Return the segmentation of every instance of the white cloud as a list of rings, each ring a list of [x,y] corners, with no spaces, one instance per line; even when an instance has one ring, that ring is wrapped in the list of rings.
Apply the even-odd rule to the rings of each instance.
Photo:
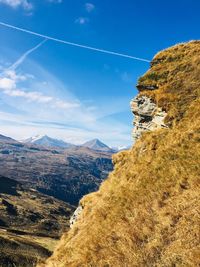
[[[5,78],[0,78],[0,89],[3,90],[8,91],[12,90],[16,88],[16,84],[15,81],[9,78],[3,77]]]
[[[74,102],[66,102],[59,99],[57,99],[53,105],[53,107],[55,107],[63,109],[72,109],[80,107],[80,103],[76,102],[72,103]]]
[[[85,6],[86,11],[89,13],[92,13],[90,12],[94,11],[95,7],[95,5],[91,3],[86,3]]]
[[[27,0],[0,0],[0,4],[4,4],[10,6],[12,8],[16,8],[21,7],[27,11],[29,11],[33,9],[33,5]]]
[[[59,4],[63,2],[63,0],[47,0],[48,2],[53,3]]]
[[[89,21],[90,20],[86,17],[80,17],[74,21],[76,22],[75,23],[82,25],[87,24]]]
[[[78,108],[80,105],[77,101],[73,102],[71,101],[67,102],[54,97],[43,94],[41,92],[35,91],[28,91],[23,89],[19,89],[19,83],[22,81],[26,81],[28,77],[30,79],[31,75],[18,75],[15,70],[10,70],[8,69],[3,72],[4,77],[0,77],[0,89],[4,94],[9,96],[12,97],[20,97],[25,99],[29,102],[35,102],[41,104],[41,103],[46,104],[50,104],[50,107],[54,108],[65,109],[71,109]]]
[[[45,103],[49,103],[53,101],[53,98],[49,96],[46,96],[42,94],[39,92],[28,92],[21,90],[17,89],[15,90],[11,90],[5,91],[5,95],[6,94],[12,97],[22,97],[26,99],[31,102]]]
[[[24,81],[28,78],[30,78],[33,76],[26,74],[28,75],[15,74],[17,73],[13,70],[7,69],[9,70],[5,70],[4,72],[7,77],[14,81]]]

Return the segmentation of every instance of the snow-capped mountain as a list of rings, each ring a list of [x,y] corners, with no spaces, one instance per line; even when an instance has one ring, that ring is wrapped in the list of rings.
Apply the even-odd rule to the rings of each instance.
[[[31,137],[25,140],[21,140],[20,142],[28,144],[33,144],[50,147],[65,148],[76,147],[76,145],[58,139],[52,138],[46,135],[37,135],[33,137]],[[86,147],[95,151],[107,152],[111,153],[115,153],[122,150],[126,150],[130,148],[126,146],[112,147],[110,147],[98,139],[93,139],[81,145],[78,146],[81,147]]]
[[[25,140],[24,140],[20,142],[26,143],[39,145],[51,147],[68,148],[73,146],[75,146],[71,144],[63,141],[64,140],[60,140],[52,138],[46,135],[36,135],[38,136],[31,137]]]
[[[81,145],[82,146],[87,147],[93,150],[98,151],[109,152],[114,153],[115,151],[111,148],[102,142],[98,139],[94,139],[92,140],[91,140]]]

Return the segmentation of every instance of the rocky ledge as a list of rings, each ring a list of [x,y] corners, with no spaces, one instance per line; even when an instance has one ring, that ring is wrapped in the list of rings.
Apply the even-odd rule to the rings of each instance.
[[[74,212],[70,219],[70,227],[71,229],[79,218],[82,212],[83,208],[80,204],[79,205],[75,211]]]
[[[162,128],[167,128],[167,126],[164,122],[164,120],[167,114],[166,112],[161,109],[163,108],[157,107],[157,106],[149,97],[142,95],[138,95],[132,100],[130,104],[131,106],[131,110],[134,115],[134,119],[133,123],[134,127],[132,134],[134,141],[137,141],[144,132],[151,131]]]
[[[139,84],[136,86],[139,91],[151,90],[155,90],[159,88],[158,87],[157,85],[147,85]]]

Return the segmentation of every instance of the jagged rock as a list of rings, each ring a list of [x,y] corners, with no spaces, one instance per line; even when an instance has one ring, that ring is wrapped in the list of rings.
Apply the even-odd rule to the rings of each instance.
[[[156,85],[147,85],[139,84],[136,86],[139,91],[150,90],[154,90],[158,89],[158,86]]]
[[[156,106],[156,105],[149,97],[145,96],[141,96],[139,95],[134,98],[130,103],[132,112],[135,116],[133,124],[135,126],[133,130],[132,134],[134,141],[135,141],[140,138],[143,132],[157,130],[155,129],[165,128],[167,127],[164,122],[165,116],[166,118],[167,113],[160,108]]]
[[[78,219],[79,218],[81,213],[83,209],[83,208],[80,204],[74,212],[70,219],[70,228],[72,228],[74,224]]]

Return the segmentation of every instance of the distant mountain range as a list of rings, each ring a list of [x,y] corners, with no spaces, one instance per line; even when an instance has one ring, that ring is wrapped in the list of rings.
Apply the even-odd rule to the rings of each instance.
[[[47,136],[31,138],[23,142],[18,142],[11,138],[4,136],[0,136],[0,175],[14,179],[24,184],[29,188],[30,186],[44,193],[55,197],[73,205],[76,205],[82,196],[91,192],[96,191],[103,180],[107,177],[113,166],[111,158],[113,152],[109,151],[94,150],[91,148],[84,146],[66,145],[67,143]],[[95,150],[99,147],[95,146]]]
[[[76,145],[58,139],[52,138],[46,135],[36,135],[38,136],[31,137],[25,140],[23,140],[20,142],[27,144],[33,144],[47,147],[56,148],[65,148],[63,149],[70,148],[78,146]],[[127,147],[112,148],[105,144],[101,141],[98,139],[93,139],[81,145],[79,145],[79,147],[86,147],[91,149],[95,151],[98,151],[111,153],[115,153],[123,149],[120,148],[128,149],[127,148]]]

